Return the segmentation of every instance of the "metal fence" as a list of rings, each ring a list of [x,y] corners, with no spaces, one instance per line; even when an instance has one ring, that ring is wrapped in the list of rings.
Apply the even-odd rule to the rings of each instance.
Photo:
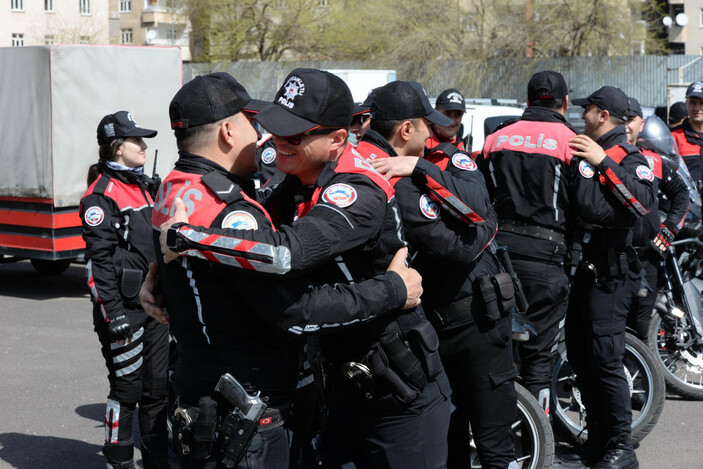
[[[435,97],[444,89],[454,87],[462,89],[468,98],[509,98],[524,102],[526,98],[526,84],[531,74],[539,70],[550,69],[559,71],[565,76],[572,97],[584,97],[599,87],[606,84],[619,87],[627,94],[638,99],[643,106],[656,107],[667,106],[667,84],[683,82],[687,84],[696,80],[703,80],[703,61],[700,56],[676,55],[670,56],[582,57],[543,59],[522,59],[479,61],[440,60],[409,64],[357,62],[246,62],[209,64],[193,63],[183,65],[184,82],[198,75],[216,71],[226,71],[233,75],[245,86],[252,96],[267,100],[273,99],[275,93],[290,70],[297,67],[308,67],[324,69],[396,69],[398,79],[420,81],[430,97]]]

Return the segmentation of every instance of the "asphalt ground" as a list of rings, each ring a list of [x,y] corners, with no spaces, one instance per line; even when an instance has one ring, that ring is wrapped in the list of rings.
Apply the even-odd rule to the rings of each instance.
[[[28,262],[0,265],[0,468],[104,468],[105,463],[100,451],[104,437],[103,420],[108,389],[107,374],[96,335],[92,329],[91,306],[85,281],[84,265],[74,264],[61,275],[50,277],[37,274]],[[683,469],[703,467],[703,402],[687,401],[669,393],[660,420],[650,435],[642,441],[637,451],[641,469]],[[569,450],[560,442],[557,453]],[[142,467],[139,452],[135,451],[138,467]]]

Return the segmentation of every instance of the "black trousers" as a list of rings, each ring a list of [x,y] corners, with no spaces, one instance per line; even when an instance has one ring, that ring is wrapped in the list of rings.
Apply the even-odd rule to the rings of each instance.
[[[566,321],[566,343],[569,362],[577,377],[576,381],[582,396],[587,413],[586,422],[590,438],[606,443],[611,438],[623,433],[631,433],[632,414],[629,387],[623,366],[625,347],[626,318],[633,298],[640,286],[640,279],[630,274],[620,278],[599,277],[598,283],[577,276],[573,286]]]
[[[123,455],[125,461],[131,459],[133,443],[132,424],[136,406],[139,405],[138,420],[142,437],[166,433],[167,395],[167,376],[169,345],[169,327],[149,318],[134,332],[130,344],[122,345],[111,342],[106,325],[99,311],[94,311],[94,327],[101,343],[101,350],[108,369],[109,390],[105,419],[105,447],[113,445],[124,447],[110,453]],[[166,446],[162,450],[166,455]],[[167,440],[163,439],[164,446]]]
[[[483,468],[505,469],[515,459],[513,434],[511,427],[516,418],[517,397],[513,382],[517,375],[512,359],[512,327],[510,318],[506,316],[495,322],[481,322],[440,331],[440,352],[452,389],[452,401],[456,408],[452,414],[449,432],[449,455],[447,468],[469,468],[470,454],[469,445],[471,428],[481,464]]]
[[[641,263],[644,270],[645,278],[652,290],[646,289],[646,297],[634,296],[627,318],[627,326],[636,331],[639,339],[646,342],[651,318],[656,301],[658,290],[658,269],[659,261],[646,258],[641,258]]]
[[[397,468],[440,469],[445,467],[447,456],[447,436],[451,406],[450,396],[451,392],[446,374],[442,372],[435,380],[427,384],[424,390],[415,400],[408,404],[401,403],[394,395],[381,389],[370,400],[356,389],[344,387],[327,390],[325,399],[330,413],[324,425],[322,445],[325,456],[325,467],[338,468],[351,461],[357,469],[393,469]]]
[[[519,358],[521,382],[530,393],[537,397],[542,389],[549,389],[553,368],[557,354],[557,349],[567,310],[569,291],[568,281],[562,263],[531,260],[512,255],[512,264],[520,280],[529,304],[527,315],[537,331],[537,336],[531,336],[528,341],[516,344]]]

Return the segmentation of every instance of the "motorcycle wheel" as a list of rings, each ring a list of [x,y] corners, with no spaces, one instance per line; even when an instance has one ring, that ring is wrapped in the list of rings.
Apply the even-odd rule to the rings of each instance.
[[[664,377],[651,352],[644,343],[628,332],[626,338],[626,349],[623,361],[633,403],[632,416],[632,439],[635,443],[641,441],[654,427],[663,409],[666,393]],[[562,432],[566,438],[575,443],[581,445],[587,440],[588,432],[585,428],[586,411],[576,381],[576,376],[568,362],[565,343],[559,345],[558,355],[553,374],[551,389],[552,404],[551,408],[556,428]]]
[[[513,424],[516,457],[519,468],[528,469],[551,468],[554,460],[554,435],[548,417],[536,399],[521,384],[515,383],[517,395],[517,419]]]
[[[703,400],[703,346],[693,343],[693,336],[690,324],[686,316],[680,320],[672,317],[655,314],[651,319],[648,334],[648,341],[650,349],[657,358],[655,362],[662,372],[668,388],[673,392],[683,397],[694,400]]]

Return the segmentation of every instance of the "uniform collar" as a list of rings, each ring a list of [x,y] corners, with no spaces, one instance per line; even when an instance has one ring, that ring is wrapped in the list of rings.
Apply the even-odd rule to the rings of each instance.
[[[368,130],[362,139],[362,141],[373,145],[377,147],[386,153],[390,156],[397,156],[397,153],[390,143],[382,136],[377,132],[372,130]]]
[[[521,120],[530,121],[553,122],[561,123],[565,125],[575,132],[578,133],[571,125],[562,114],[555,110],[537,106],[531,106],[526,109],[521,117]]]
[[[595,140],[604,150],[608,149],[622,143],[627,143],[626,125],[622,124],[616,127]]]
[[[181,170],[187,172],[204,175],[214,171],[223,175],[236,184],[249,195],[254,192],[255,188],[254,182],[250,179],[233,174],[220,165],[204,157],[183,151],[179,151],[179,158],[176,163],[174,169]]]

